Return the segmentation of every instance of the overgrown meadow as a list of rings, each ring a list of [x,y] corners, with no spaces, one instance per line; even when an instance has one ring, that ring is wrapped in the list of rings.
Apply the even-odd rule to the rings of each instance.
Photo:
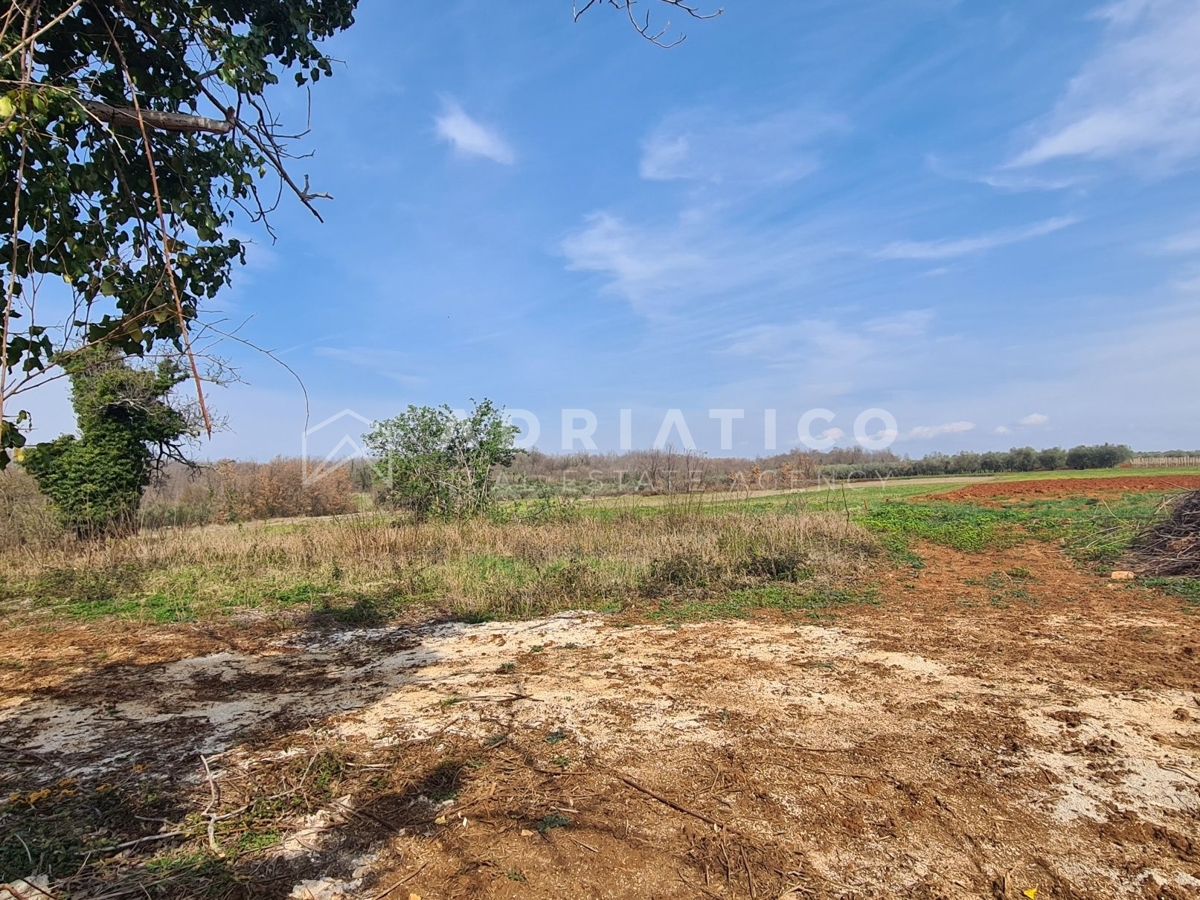
[[[149,623],[207,621],[364,626],[402,619],[451,618],[472,621],[533,617],[571,609],[590,609],[670,622],[745,615],[764,609],[803,617],[826,616],[847,604],[880,602],[879,586],[887,571],[922,568],[922,547],[933,543],[971,554],[1037,540],[1062,547],[1079,565],[1102,571],[1118,564],[1135,536],[1164,513],[1164,495],[1137,492],[1101,500],[1082,497],[982,505],[939,498],[954,486],[894,483],[868,488],[771,495],[573,501],[555,498],[503,504],[488,516],[465,521],[415,523],[403,515],[373,511],[314,519],[152,530],[92,543],[61,542],[30,552],[7,552],[0,561],[0,612],[10,621],[123,619]],[[1200,600],[1195,579],[1176,579],[1159,585],[1188,602]]]

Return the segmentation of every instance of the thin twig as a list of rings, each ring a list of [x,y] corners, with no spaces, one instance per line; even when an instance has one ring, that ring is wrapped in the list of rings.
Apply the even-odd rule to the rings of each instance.
[[[628,786],[681,813],[695,818],[721,829],[733,831],[731,827],[704,814],[682,805],[638,783],[632,779],[618,772],[613,772],[613,776]]]
[[[211,798],[202,815],[208,817],[207,834],[208,845],[213,853],[222,859],[225,855],[217,843],[215,836],[215,829],[217,818],[216,813],[211,810],[220,803],[220,794],[207,759],[204,755],[200,754],[201,759],[211,792]]]
[[[414,872],[402,878],[389,888],[379,894],[375,895],[371,900],[383,900],[398,888],[412,880],[422,871],[428,866],[428,861],[422,864]]]

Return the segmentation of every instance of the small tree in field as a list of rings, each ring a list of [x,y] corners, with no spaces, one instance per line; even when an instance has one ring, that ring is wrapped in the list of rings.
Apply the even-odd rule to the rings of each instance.
[[[85,537],[136,526],[138,505],[158,465],[168,459],[183,461],[182,442],[199,435],[199,423],[189,410],[174,408],[168,398],[174,388],[188,377],[176,360],[163,361],[154,369],[131,367],[117,351],[99,345],[75,356],[64,365],[70,377],[72,398],[80,436],[66,435],[24,450],[22,465],[56,507],[63,526]]]
[[[411,406],[401,415],[375,424],[373,430],[363,437],[366,445],[376,455],[382,499],[387,504],[412,510],[419,520],[435,517],[467,517],[485,511],[494,501],[491,473],[496,466],[510,467],[519,452],[512,443],[519,429],[506,422],[502,409],[486,399],[476,403],[465,417],[459,419],[447,405],[436,408]]]

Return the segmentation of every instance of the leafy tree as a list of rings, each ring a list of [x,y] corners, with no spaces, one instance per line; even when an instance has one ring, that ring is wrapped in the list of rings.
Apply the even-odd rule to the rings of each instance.
[[[465,416],[459,417],[446,405],[437,408],[410,406],[400,416],[374,424],[372,431],[363,437],[366,445],[376,456],[381,499],[391,505],[411,509],[420,521],[430,517],[465,517],[485,511],[494,502],[492,472],[496,466],[510,467],[519,452],[512,443],[519,429],[506,421],[503,410],[486,399],[474,404]]]
[[[1042,449],[1038,454],[1038,468],[1045,470],[1057,470],[1065,467],[1067,460],[1067,452],[1061,448],[1057,447]]]
[[[334,70],[319,44],[352,24],[357,0],[13,0],[0,8],[0,242],[0,421],[0,469],[9,461],[8,449],[22,446],[25,413],[6,414],[6,406],[77,349],[102,343],[139,357],[164,340],[188,357],[205,423],[210,431],[189,331],[203,305],[229,282],[232,265],[245,262],[243,245],[229,233],[237,209],[262,222],[287,189],[315,214],[314,201],[324,197],[288,171],[295,136],[273,114],[267,95],[283,79],[304,88]],[[68,314],[37,315],[35,290],[45,279],[65,285],[73,301]],[[665,32],[634,13],[634,0],[593,0],[575,8],[580,15],[599,2],[623,11],[642,36],[659,44]],[[656,0],[695,18],[707,18],[685,0]],[[259,190],[265,179],[274,177],[280,190]]]
[[[1102,445],[1089,446],[1085,445],[1078,446],[1068,451],[1066,458],[1066,464],[1070,469],[1114,468],[1120,465],[1132,458],[1132,451],[1127,445],[1115,445],[1107,443]]]
[[[1030,472],[1038,468],[1038,452],[1031,447],[1012,448],[1008,455],[1008,468],[1013,471],[1022,472]]]
[[[257,184],[272,171],[311,208],[315,196],[287,173],[288,143],[265,94],[288,71],[301,86],[333,71],[318,42],[352,24],[356,0],[22,0],[0,15],[0,231],[7,243],[0,255],[4,278],[0,340],[0,408],[53,366],[65,364],[83,347],[107,344],[125,355],[142,356],[163,340],[190,352],[188,329],[203,303],[228,283],[233,263],[245,261],[243,246],[227,232],[239,207],[261,220],[273,203],[260,201]],[[37,315],[36,286],[44,278],[58,279],[69,288],[74,305],[66,317],[49,323]],[[11,415],[0,437],[0,450],[22,443]]]
[[[63,525],[82,536],[135,527],[137,510],[143,493],[158,466],[168,459],[184,461],[183,443],[199,435],[199,422],[189,409],[174,407],[169,400],[173,389],[188,377],[177,359],[164,360],[155,368],[133,368],[112,349],[99,347],[74,356],[64,365],[70,377],[72,398],[80,436],[64,435],[53,441],[25,449],[21,463],[55,505]]]

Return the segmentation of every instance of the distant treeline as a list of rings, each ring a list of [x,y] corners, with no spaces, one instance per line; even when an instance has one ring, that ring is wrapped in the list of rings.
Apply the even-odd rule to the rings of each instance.
[[[501,498],[520,499],[635,493],[651,494],[733,490],[747,491],[797,488],[834,480],[1109,468],[1127,464],[1135,458],[1180,458],[1200,456],[1200,452],[1168,451],[1135,453],[1123,445],[1106,444],[1062,449],[1015,448],[1006,452],[931,454],[912,460],[887,451],[872,452],[856,447],[817,452],[799,451],[755,459],[716,457],[669,448],[604,454],[547,454],[536,450],[520,456],[512,467],[494,472]],[[138,516],[145,527],[187,526],[309,516],[344,515],[372,506],[377,487],[369,461],[356,460],[306,485],[301,459],[277,458],[268,462],[219,461],[192,471],[181,465],[168,466],[164,478],[145,493]],[[61,530],[32,480],[16,464],[0,473],[0,546],[56,539]]]
[[[541,483],[557,482],[581,490],[590,485],[591,493],[611,489],[669,492],[700,488],[788,488],[825,479],[865,477],[906,477],[1111,468],[1127,464],[1136,454],[1126,445],[1103,444],[1065,449],[1056,447],[1039,450],[1031,447],[1015,448],[1005,452],[962,452],[951,455],[934,452],[918,459],[903,458],[890,451],[868,451],[862,448],[836,448],[823,452],[794,452],[751,460],[742,458],[714,458],[670,449],[634,451],[621,454],[575,454],[551,455],[535,451],[522,457],[504,477],[512,482]]]
[[[848,477],[855,471],[889,477],[986,474],[1017,472],[1050,471],[1063,469],[1086,470],[1118,467],[1127,463],[1134,457],[1133,451],[1126,445],[1101,444],[1089,446],[1081,445],[1068,450],[1056,447],[1039,450],[1031,447],[1013,448],[1006,452],[962,452],[951,455],[933,453],[919,459],[877,459],[855,464],[822,464],[820,473],[827,477]]]

